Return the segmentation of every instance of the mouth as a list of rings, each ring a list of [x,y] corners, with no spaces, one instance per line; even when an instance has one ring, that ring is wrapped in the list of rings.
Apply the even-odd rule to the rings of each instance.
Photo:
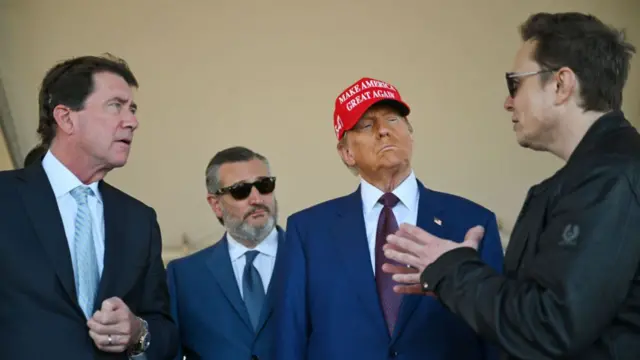
[[[261,209],[257,210],[256,210],[247,215],[247,218],[259,218],[267,215],[268,213],[268,211]]]
[[[124,144],[128,146],[130,146],[132,142],[132,140],[130,139],[123,139],[115,141],[118,143]]]
[[[379,152],[383,152],[388,150],[392,150],[396,148],[396,146],[392,145],[386,145],[382,147],[379,151]]]

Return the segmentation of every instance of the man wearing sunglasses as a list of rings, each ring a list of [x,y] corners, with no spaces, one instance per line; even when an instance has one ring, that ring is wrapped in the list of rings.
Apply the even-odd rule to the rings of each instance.
[[[566,162],[559,172],[530,189],[513,231],[505,257],[505,275],[498,274],[482,260],[477,251],[477,237],[484,230],[477,227],[464,245],[448,241],[446,236],[408,226],[388,240],[395,248],[387,248],[387,257],[419,269],[421,274],[404,274],[395,270],[394,279],[408,285],[398,287],[399,292],[415,291],[420,288],[435,295],[446,306],[463,319],[479,334],[498,343],[506,354],[505,359],[640,359],[640,136],[621,111],[623,89],[635,48],[625,41],[622,33],[605,25],[595,17],[576,13],[547,14],[539,13],[529,18],[520,28],[524,43],[516,55],[513,71],[506,75],[509,92],[503,107],[512,114],[513,127],[518,143],[523,147],[552,153]]]
[[[416,178],[411,166],[413,139],[412,128],[407,118],[410,110],[394,86],[379,80],[363,78],[345,90],[336,100],[334,123],[338,143],[337,150],[344,163],[360,177],[360,187],[352,194],[317,205],[293,215],[288,220],[287,238],[279,259],[275,318],[277,323],[275,350],[277,360],[341,360],[364,359],[448,360],[453,359],[478,360],[496,360],[496,350],[480,339],[472,329],[438,303],[436,299],[417,295],[403,295],[393,293],[394,281],[380,267],[386,260],[381,252],[387,235],[395,232],[399,223],[407,222],[462,242],[467,229],[479,223],[489,228],[480,250],[481,258],[500,272],[503,257],[495,216],[492,212],[466,199],[428,189]]]
[[[226,228],[226,233],[219,242],[190,256],[170,262],[167,267],[172,313],[180,331],[181,351],[176,360],[189,359],[242,359],[261,360],[270,359],[268,351],[273,342],[272,307],[272,292],[269,287],[279,245],[285,233],[277,226],[277,202],[274,194],[276,179],[272,176],[267,158],[244,147],[233,147],[221,151],[212,158],[206,169],[207,200],[217,219]]]

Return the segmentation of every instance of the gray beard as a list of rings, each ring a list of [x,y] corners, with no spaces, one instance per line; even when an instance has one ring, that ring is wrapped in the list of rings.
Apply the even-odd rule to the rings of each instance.
[[[277,203],[274,203],[274,212],[268,214],[269,217],[267,222],[263,225],[259,226],[253,226],[249,224],[243,219],[232,218],[223,208],[223,220],[228,232],[234,239],[246,241],[256,245],[263,241],[272,231],[276,225],[277,211]]]

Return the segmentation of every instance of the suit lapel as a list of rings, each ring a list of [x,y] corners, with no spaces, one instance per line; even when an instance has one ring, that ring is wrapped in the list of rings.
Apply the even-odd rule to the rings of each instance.
[[[346,274],[350,279],[352,284],[351,288],[361,300],[363,306],[375,320],[380,329],[387,329],[376,289],[375,279],[371,262],[363,214],[362,204],[359,187],[357,191],[343,198],[337,206],[338,210],[337,217],[332,227],[333,236],[329,239],[337,249],[337,255],[345,266]]]
[[[213,274],[221,289],[224,295],[230,303],[238,315],[253,333],[254,329],[250,321],[249,315],[247,311],[239,291],[229,255],[228,242],[226,235],[220,241],[219,246],[213,246],[211,255],[207,260],[207,266]]]
[[[83,313],[78,304],[70,252],[62,220],[55,196],[42,165],[38,165],[25,168],[23,178],[26,182],[26,186],[22,190],[22,195],[25,207],[33,225],[38,238],[49,258],[62,286],[79,313]]]
[[[267,289],[264,303],[259,322],[256,330],[256,334],[260,332],[264,327],[267,321],[271,315],[273,310],[274,302],[274,296],[271,291],[272,285],[275,282],[272,280],[269,285],[268,289]],[[280,248],[284,242],[285,234],[283,230],[278,226],[278,248]],[[276,251],[276,262],[277,264],[279,251]],[[274,265],[274,269],[275,269],[277,265]]]
[[[444,225],[438,225],[437,220],[442,218],[441,214],[443,210],[440,199],[436,194],[425,188],[422,183],[418,180],[418,187],[420,195],[419,199],[417,219],[416,225],[431,234],[446,239]],[[392,339],[393,342],[398,339],[419,303],[424,299],[424,295],[405,295],[400,308],[397,322]]]
[[[127,220],[127,213],[119,203],[118,193],[114,188],[102,181],[98,187],[102,197],[103,206],[104,226],[104,243],[105,248],[103,260],[104,267],[95,303],[96,310],[100,308],[102,302],[107,298],[107,294],[118,294],[119,292],[116,287],[119,283],[123,283],[121,270],[124,268],[127,260],[127,234],[126,230]]]

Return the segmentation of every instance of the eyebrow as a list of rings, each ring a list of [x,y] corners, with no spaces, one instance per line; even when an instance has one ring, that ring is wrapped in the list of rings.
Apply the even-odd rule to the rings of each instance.
[[[385,111],[380,113],[379,116],[385,117],[390,115],[398,117],[402,117],[396,111],[390,110],[389,111]],[[376,119],[376,116],[375,116],[371,114],[366,114],[359,120],[372,120],[372,121]]]
[[[128,101],[127,99],[117,96],[109,100],[109,101],[113,101],[113,100],[117,101],[123,105],[125,105]],[[138,109],[138,105],[134,102],[132,100],[131,105],[131,109],[137,110]]]

